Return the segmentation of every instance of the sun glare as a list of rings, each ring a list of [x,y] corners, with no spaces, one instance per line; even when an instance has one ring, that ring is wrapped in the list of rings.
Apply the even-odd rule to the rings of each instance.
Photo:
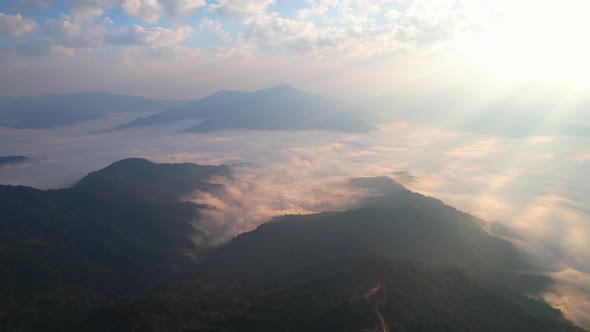
[[[590,29],[590,22],[587,18],[587,14],[590,10],[590,2],[577,0],[556,2],[542,1],[512,1],[496,13],[494,19],[488,22],[477,32],[459,40],[459,48],[466,54],[498,74],[512,80],[528,80],[561,81],[579,85],[588,85],[590,70],[588,63],[590,56],[590,46],[587,42],[587,33]]]

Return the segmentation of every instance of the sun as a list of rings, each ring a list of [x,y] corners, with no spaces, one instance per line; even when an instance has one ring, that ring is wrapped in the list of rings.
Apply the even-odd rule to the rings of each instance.
[[[516,0],[509,2],[499,1],[492,19],[483,23],[476,33],[466,34],[458,38],[457,45],[461,52],[496,73],[512,80],[535,80],[568,82],[572,84],[590,86],[590,43],[587,42],[590,25],[587,15],[590,11],[590,1],[579,0],[545,1]]]

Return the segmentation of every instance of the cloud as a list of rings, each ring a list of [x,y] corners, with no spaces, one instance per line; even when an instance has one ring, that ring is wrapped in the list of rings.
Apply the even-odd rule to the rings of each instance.
[[[162,14],[162,7],[157,0],[124,0],[121,6],[124,12],[131,16],[139,18],[147,22],[154,22],[158,20]]]
[[[225,186],[224,192],[219,195],[198,192],[184,198],[197,203],[210,205],[214,208],[202,212],[198,221],[194,225],[199,231],[195,236],[195,241],[202,245],[214,245],[229,240],[234,236],[252,229],[276,216],[287,214],[305,214],[333,210],[341,210],[357,202],[362,195],[361,191],[353,191],[347,185],[346,179],[339,176],[320,178],[312,176],[314,171],[303,161],[294,159],[284,164],[277,164],[267,168],[254,167],[250,165],[234,166],[237,176],[235,180],[227,180],[222,182]],[[295,166],[294,163],[303,168],[303,172],[293,172],[290,168]],[[308,177],[301,177],[302,173],[309,173]]]
[[[13,37],[20,37],[27,33],[34,31],[39,27],[36,22],[32,20],[24,18],[19,14],[13,15],[8,15],[0,12],[0,35],[7,35]]]
[[[200,56],[209,67],[223,66],[232,67],[222,84],[214,80],[202,80],[203,61],[194,62],[193,52],[159,52],[175,56],[173,62],[154,65],[153,71],[165,75],[162,67],[179,74],[172,81],[179,82],[185,79],[183,72],[201,77],[200,86],[210,84],[206,91],[193,89],[193,95],[207,93],[215,87],[245,84],[245,79],[260,86],[285,79],[285,73],[292,74],[290,78],[332,95],[375,95],[386,93],[420,79],[424,84],[414,84],[420,87],[462,80],[458,74],[474,73],[468,61],[454,53],[454,43],[475,25],[485,25],[489,20],[477,6],[461,0],[454,7],[447,2],[410,1],[400,4],[389,1],[308,1],[299,3],[292,11],[279,2],[231,0],[210,2],[204,6],[202,1],[108,0],[64,0],[61,7],[48,0],[38,0],[30,9],[46,7],[46,12],[65,11],[61,16],[52,15],[39,22],[41,35],[31,36],[29,41],[44,39],[53,40],[56,47],[71,48],[80,61],[96,71],[108,71],[120,81],[139,87],[146,84],[145,79],[124,77],[97,54],[107,58],[112,62],[132,67],[129,57],[131,50],[136,56],[136,73],[146,71],[143,63],[153,59],[154,48],[163,47],[179,50],[190,45],[194,49],[198,44]],[[12,43],[1,44],[6,62],[2,72],[18,67],[38,78],[34,82],[47,82],[39,76],[52,68],[70,65],[60,57],[52,57],[50,62],[30,63],[32,58],[20,58]],[[0,89],[4,95],[29,93],[34,85],[39,93],[59,88],[64,91],[72,86],[61,82],[83,80],[82,70],[63,72],[69,78],[40,87],[37,83],[13,85]],[[180,27],[193,24],[205,33],[176,38]],[[267,65],[272,63],[273,69],[245,78],[240,73]],[[188,88],[177,86],[167,97],[184,97]],[[146,21],[129,26],[125,15]],[[387,20],[385,16],[394,8],[397,12],[395,20]],[[161,90],[145,90],[141,94],[155,93],[162,98]],[[205,18],[192,16],[201,11],[207,11]],[[357,85],[360,75],[367,84]],[[145,48],[144,53],[128,47]],[[478,7],[488,8],[485,0]],[[244,66],[236,68],[238,58]],[[176,68],[181,62],[184,66],[181,71]],[[96,85],[105,85],[105,81],[96,81]],[[35,15],[41,16],[41,11],[34,11]],[[227,31],[231,26],[231,36]]]
[[[464,146],[453,149],[445,153],[451,156],[457,158],[478,158],[502,152],[503,148],[498,145],[495,139],[486,139],[481,141],[470,143]]]
[[[83,25],[79,23],[70,16],[63,13],[58,19],[47,19],[45,22],[44,30],[46,34],[52,37],[55,41],[55,43],[68,48],[90,48],[102,44],[103,39],[106,32],[105,28],[101,25]]]
[[[267,21],[271,15],[267,10],[269,6],[275,3],[275,0],[259,0],[255,1],[245,0],[219,0],[218,2],[209,5],[209,10],[223,18],[232,19],[244,24],[257,23],[262,23]]]
[[[277,13],[269,11],[266,5],[260,4],[255,10],[247,11],[245,6],[238,2],[233,5],[249,13],[241,22],[249,25],[245,32],[242,41],[257,48],[287,54],[295,54],[318,57],[363,58],[374,56],[397,55],[417,49],[427,49],[441,43],[449,42],[458,34],[471,28],[481,16],[469,17],[476,10],[462,3],[454,5],[448,1],[436,5],[423,1],[412,1],[405,10],[389,10],[384,14],[388,20],[384,23],[378,23],[377,18],[382,11],[380,6],[393,1],[311,1],[309,6],[298,10],[295,19],[282,17]],[[235,9],[238,14],[242,11]],[[233,17],[240,17],[237,13]]]
[[[227,42],[231,42],[232,40],[231,35],[227,32],[223,30],[223,26],[221,22],[217,20],[215,20],[208,18],[204,18],[199,22],[198,29],[204,31],[214,32],[222,41]]]
[[[139,45],[151,47],[160,47],[176,45],[180,43],[192,35],[194,31],[192,27],[188,26],[182,26],[175,29],[169,29],[160,27],[146,28],[136,25],[108,35],[104,38],[106,43],[120,45]]]
[[[102,16],[104,13],[104,8],[99,7],[87,6],[77,6],[69,9],[77,23],[87,23],[91,22],[95,19]]]
[[[169,0],[165,2],[164,1],[166,10],[168,14],[175,17],[182,16],[186,16],[201,8],[205,8],[207,4],[205,0]]]
[[[178,18],[188,16],[200,8],[205,8],[207,4],[206,4],[205,0],[168,0],[164,1],[152,0],[124,0],[121,5],[121,7],[128,15],[142,19],[144,21],[151,23],[158,21],[161,17],[166,16]]]
[[[295,51],[298,53],[307,53],[313,51],[321,42],[320,37],[313,22],[299,21],[275,17],[262,24],[257,25],[246,33],[247,42],[253,43],[260,47],[267,49],[271,49],[276,48],[283,51]]]
[[[200,22],[198,26],[199,30],[212,31],[219,31],[222,29],[222,25],[219,21],[208,18],[203,18]]]
[[[299,20],[303,20],[307,19],[311,17],[318,16],[322,15],[328,12],[329,8],[327,6],[320,5],[318,6],[305,7],[297,11],[297,15],[296,15]]]
[[[567,268],[550,275],[557,282],[551,290],[544,294],[545,299],[553,306],[561,310],[566,316],[571,318],[583,326],[590,326],[590,300],[588,296],[590,293],[590,274],[585,273],[571,268]]]

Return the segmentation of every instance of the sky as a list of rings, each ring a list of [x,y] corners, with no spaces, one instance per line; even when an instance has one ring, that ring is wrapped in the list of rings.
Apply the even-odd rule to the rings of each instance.
[[[588,87],[590,69],[584,64],[590,56],[585,34],[590,28],[590,22],[586,17],[590,4],[583,0],[548,1],[518,0],[309,0],[293,1],[271,0],[63,0],[6,0],[0,4],[0,95],[13,96],[57,92],[103,91],[159,98],[198,98],[220,89],[253,90],[281,82],[324,95],[357,98],[384,95],[397,91],[438,89],[451,83],[469,87],[493,82],[498,86],[527,80],[547,81],[581,89]]]

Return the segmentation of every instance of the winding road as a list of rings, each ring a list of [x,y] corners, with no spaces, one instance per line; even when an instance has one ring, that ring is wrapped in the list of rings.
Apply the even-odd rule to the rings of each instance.
[[[386,290],[382,286],[380,282],[377,287],[373,288],[366,296],[367,300],[373,305],[373,308],[379,320],[381,327],[382,332],[389,332],[391,331],[389,327],[380,310],[380,307],[387,302],[387,294]]]

